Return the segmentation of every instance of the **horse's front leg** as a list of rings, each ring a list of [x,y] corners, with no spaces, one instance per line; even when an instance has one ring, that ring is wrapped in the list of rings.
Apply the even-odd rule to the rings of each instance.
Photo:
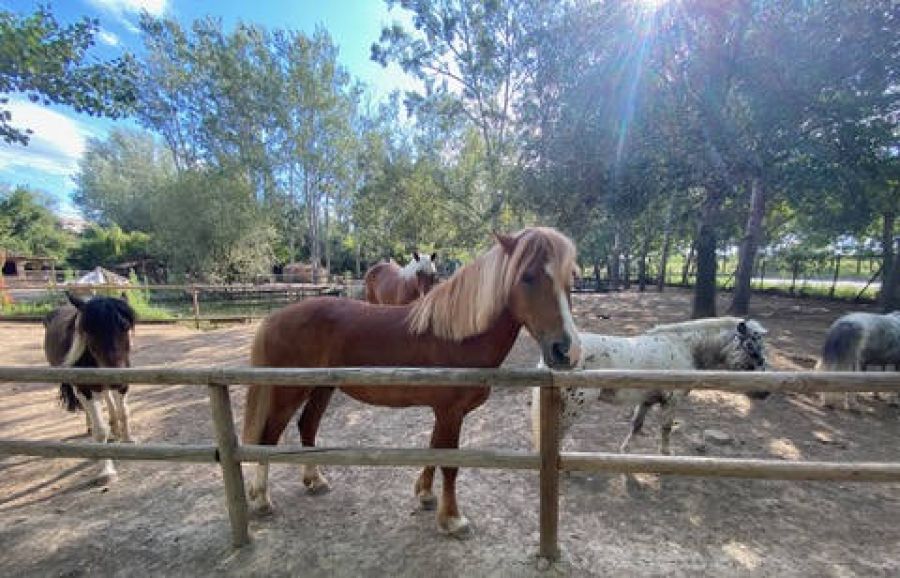
[[[670,455],[670,440],[671,434],[674,424],[674,418],[678,397],[677,395],[663,400],[660,404],[660,413],[659,417],[660,423],[660,445],[659,450],[662,455]]]
[[[105,386],[100,394],[102,397],[105,403],[109,417],[108,421],[112,435],[117,441],[121,440],[121,432],[115,403],[112,397],[112,393],[110,389]]]
[[[88,416],[93,439],[99,443],[105,443],[109,440],[110,429],[103,417],[102,410],[98,396],[99,392],[93,395],[90,390],[75,386],[74,392],[82,407]],[[97,480],[105,486],[115,480],[117,473],[111,459],[100,459],[101,467]],[[90,399],[86,395],[91,395]]]
[[[301,438],[301,442],[304,447],[314,447],[318,428],[335,388],[315,388],[305,406],[297,423]],[[302,464],[302,482],[309,492],[315,494],[327,492],[330,488],[328,481],[322,474],[318,465]]]
[[[134,443],[130,428],[130,412],[127,404],[126,397],[128,390],[128,385],[112,386],[110,393],[114,411],[117,417],[114,423],[119,427],[117,432],[114,424],[114,431],[119,442],[126,443]]]
[[[442,494],[438,508],[437,518],[439,530],[454,537],[466,537],[471,533],[470,522],[460,514],[456,498],[456,480],[459,468],[441,466],[441,470],[443,478]],[[436,420],[432,438],[433,442],[433,447],[454,449],[458,448],[459,437],[464,415],[436,411]]]
[[[619,453],[627,453],[627,451],[633,436],[641,432],[647,413],[654,403],[648,401],[643,401],[635,407],[630,422],[630,428],[628,433],[622,442],[619,447]]]

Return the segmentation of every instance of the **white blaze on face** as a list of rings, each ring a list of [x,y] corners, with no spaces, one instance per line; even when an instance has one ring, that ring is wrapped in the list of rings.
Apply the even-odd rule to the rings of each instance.
[[[426,274],[432,275],[436,274],[436,267],[429,254],[419,254],[417,259],[413,256],[406,266],[401,269],[401,276],[405,278],[411,278],[420,272]]]
[[[580,361],[581,355],[581,344],[579,334],[574,321],[563,284],[556,279],[549,263],[545,265],[545,271],[554,281],[555,289],[557,293],[557,298],[560,309],[560,315],[563,322],[563,328],[565,333],[571,340],[569,352],[569,357],[572,364],[576,364]]]

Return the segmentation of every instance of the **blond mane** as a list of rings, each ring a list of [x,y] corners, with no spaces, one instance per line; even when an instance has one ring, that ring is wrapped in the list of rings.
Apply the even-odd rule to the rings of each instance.
[[[457,272],[448,280],[414,303],[407,319],[409,330],[416,335],[430,331],[439,338],[458,341],[487,331],[506,306],[512,288],[522,273],[535,261],[542,260],[560,283],[574,270],[576,251],[573,242],[553,228],[536,227],[522,230],[512,237],[515,243],[510,253],[499,243]]]

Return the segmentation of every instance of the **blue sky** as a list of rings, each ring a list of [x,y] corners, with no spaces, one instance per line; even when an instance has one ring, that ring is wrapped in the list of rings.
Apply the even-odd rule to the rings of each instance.
[[[51,8],[61,22],[70,22],[86,15],[99,19],[101,29],[91,57],[112,58],[127,50],[139,53],[143,50],[137,25],[141,9],[155,15],[171,17],[186,25],[198,18],[209,15],[220,18],[228,30],[238,21],[258,23],[269,28],[295,29],[311,33],[319,25],[325,26],[340,49],[339,60],[353,75],[369,85],[374,98],[382,98],[395,89],[405,90],[414,89],[417,84],[394,65],[386,69],[369,60],[369,47],[378,39],[382,26],[397,21],[409,26],[410,18],[399,8],[389,11],[384,0],[259,0],[252,2],[237,0],[69,0],[52,3]],[[69,197],[74,188],[72,176],[77,170],[77,162],[89,137],[102,137],[114,126],[134,126],[133,120],[112,121],[75,113],[66,107],[46,107],[35,105],[13,95],[10,104],[14,124],[32,128],[35,133],[28,148],[0,143],[0,183],[28,185],[46,191],[59,201],[61,213],[73,213]],[[45,2],[0,0],[0,8],[18,13],[29,13]]]

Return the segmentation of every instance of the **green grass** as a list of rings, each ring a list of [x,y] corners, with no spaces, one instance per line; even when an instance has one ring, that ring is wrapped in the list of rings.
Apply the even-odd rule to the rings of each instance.
[[[62,299],[52,298],[33,302],[21,302],[5,304],[0,307],[0,315],[11,317],[41,317],[52,311],[62,303]],[[131,301],[130,304],[135,311],[139,320],[170,320],[176,318],[170,312],[165,309],[153,306],[141,301]]]

